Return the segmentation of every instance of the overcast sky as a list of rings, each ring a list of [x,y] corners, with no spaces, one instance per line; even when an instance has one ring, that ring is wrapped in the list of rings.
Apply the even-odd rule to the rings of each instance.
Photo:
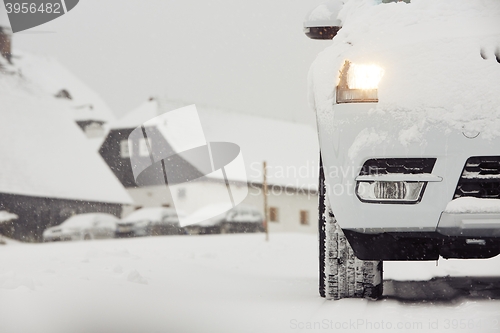
[[[14,36],[14,48],[53,56],[101,95],[117,115],[121,116],[140,104],[150,96],[159,94],[193,103],[210,105],[234,111],[299,121],[309,121],[313,118],[307,103],[307,74],[309,66],[319,52],[331,42],[310,40],[302,33],[302,21],[307,12],[323,1],[319,0],[257,0],[251,1],[213,0],[82,0],[71,12],[53,21]],[[6,14],[2,5],[0,18]]]

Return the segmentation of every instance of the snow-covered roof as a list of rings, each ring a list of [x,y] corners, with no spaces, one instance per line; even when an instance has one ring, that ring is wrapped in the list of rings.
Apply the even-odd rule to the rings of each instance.
[[[5,27],[10,27],[10,24],[6,10],[0,9],[0,26]]]
[[[0,111],[2,120],[0,124],[0,155],[2,159],[0,166],[0,192],[23,195],[112,203],[132,203],[131,199],[121,184],[97,152],[89,144],[85,135],[75,122],[66,102],[56,99],[44,89],[23,76],[15,75],[7,75],[0,73]]]
[[[157,98],[151,98],[144,102],[136,108],[131,111],[118,120],[110,124],[110,127],[115,129],[134,128],[155,117],[162,113],[161,109],[166,111],[162,111],[164,112],[171,111],[182,107],[187,105],[187,103],[180,102],[174,101],[161,101]]]
[[[231,142],[240,146],[245,163],[248,180],[255,183],[262,183],[262,162],[266,160],[268,168],[268,180],[269,184],[312,190],[317,189],[319,151],[316,130],[308,125],[238,113],[225,111],[203,106],[197,106],[198,112],[207,142]],[[134,128],[159,115],[183,106],[180,102],[165,101],[160,99],[153,99],[146,102],[115,123],[111,124],[111,128]],[[178,145],[174,142],[169,142],[174,149]],[[236,181],[241,179],[230,179]]]
[[[48,94],[54,96],[63,90],[67,91],[71,97],[71,99],[58,98],[66,103],[68,111],[72,116],[74,120],[100,120],[106,122],[110,122],[115,120],[114,114],[97,93],[96,93],[78,78],[70,72],[56,60],[48,56],[36,55],[31,54],[18,50],[14,50],[13,64],[9,69],[17,71],[23,75],[27,80],[39,86]]]

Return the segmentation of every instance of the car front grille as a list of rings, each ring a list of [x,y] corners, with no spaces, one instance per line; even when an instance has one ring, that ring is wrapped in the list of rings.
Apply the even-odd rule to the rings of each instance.
[[[382,159],[370,159],[365,162],[360,172],[360,176],[374,175],[397,174],[420,174],[431,173],[436,161],[436,158],[384,158]]]
[[[466,163],[463,170],[454,195],[454,199],[462,197],[470,197],[496,199],[500,199],[500,156],[491,156],[489,157],[470,157]]]

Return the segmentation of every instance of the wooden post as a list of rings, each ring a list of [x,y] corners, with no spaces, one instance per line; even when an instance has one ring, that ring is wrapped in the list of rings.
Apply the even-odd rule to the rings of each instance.
[[[263,163],[263,187],[264,207],[264,224],[266,236],[266,241],[269,241],[269,231],[268,224],[269,220],[268,201],[267,180],[267,164],[265,160]]]

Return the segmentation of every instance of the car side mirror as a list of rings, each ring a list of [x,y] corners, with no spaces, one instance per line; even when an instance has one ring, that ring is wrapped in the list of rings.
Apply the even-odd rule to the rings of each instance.
[[[318,6],[308,13],[304,21],[304,32],[309,38],[314,39],[330,40],[334,38],[342,26],[342,22],[337,17],[344,4],[342,0],[329,0]]]

